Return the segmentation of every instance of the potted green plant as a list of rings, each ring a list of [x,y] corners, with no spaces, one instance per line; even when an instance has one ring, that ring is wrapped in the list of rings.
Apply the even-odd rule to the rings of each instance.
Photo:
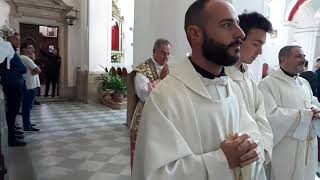
[[[127,85],[125,80],[119,76],[117,75],[109,74],[110,80],[111,89],[115,90],[113,91],[115,92],[111,94],[112,100],[118,102],[122,102],[127,95]]]
[[[101,95],[102,98],[106,98],[105,97],[110,95],[114,92],[113,88],[113,84],[111,82],[111,76],[108,71],[106,67],[105,69],[105,73],[102,74],[97,77],[98,82],[99,80],[98,90]]]

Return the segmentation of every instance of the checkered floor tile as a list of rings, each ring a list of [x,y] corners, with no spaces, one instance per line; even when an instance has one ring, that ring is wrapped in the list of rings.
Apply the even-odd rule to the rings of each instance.
[[[101,105],[96,105],[84,104],[73,102],[61,102],[55,103],[42,104],[34,108],[31,121],[42,131],[38,132],[31,132],[25,133],[27,146],[22,148],[9,148],[9,154],[8,161],[10,180],[129,180],[130,173],[129,158],[129,141],[128,128],[124,125],[126,117],[126,110],[113,110]],[[17,122],[21,122],[19,117]]]

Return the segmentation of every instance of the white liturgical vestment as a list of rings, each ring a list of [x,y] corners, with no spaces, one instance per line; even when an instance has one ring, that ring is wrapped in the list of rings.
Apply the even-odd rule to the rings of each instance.
[[[256,122],[261,133],[263,138],[263,142],[265,149],[266,161],[270,162],[272,154],[273,144],[273,136],[271,127],[267,119],[264,104],[264,98],[261,92],[258,88],[251,75],[248,69],[248,65],[242,64],[244,72],[242,72],[234,66],[226,67],[225,70],[226,74],[238,85],[242,92],[243,97],[247,110],[251,116]]]
[[[317,163],[317,142],[316,133],[314,125],[317,120],[312,121],[313,114],[310,108],[313,106],[318,105],[318,101],[313,96],[309,83],[304,79],[298,76],[293,77],[287,76],[280,68],[276,70],[272,70],[270,74],[261,81],[258,86],[264,95],[265,107],[267,115],[267,118],[273,130],[274,142],[274,146],[271,164],[272,167],[271,172],[271,180],[314,180],[315,178]]]
[[[235,169],[230,169],[226,158],[220,147],[220,145],[227,137],[236,133],[247,133],[258,145],[257,151],[259,155],[259,160],[241,169],[242,176],[242,180],[264,179],[259,172],[263,169],[264,157],[264,148],[262,136],[256,123],[247,112],[240,89],[229,77],[223,76],[212,80],[201,77],[195,70],[188,59],[170,68],[170,73],[164,80],[160,82],[156,89],[152,91],[144,106],[143,113],[138,135],[132,173],[132,180],[235,180]]]

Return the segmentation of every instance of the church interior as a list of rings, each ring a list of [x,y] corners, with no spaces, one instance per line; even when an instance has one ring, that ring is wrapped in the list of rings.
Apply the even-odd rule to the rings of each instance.
[[[174,0],[53,0],[0,0],[0,37],[6,41],[11,31],[19,32],[21,44],[26,43],[33,45],[36,58],[35,63],[42,69],[46,69],[47,54],[57,49],[61,60],[56,87],[47,87],[45,73],[39,75],[41,87],[36,98],[39,105],[35,105],[31,111],[31,121],[41,130],[37,132],[24,132],[25,147],[9,147],[7,140],[7,127],[5,117],[5,96],[0,89],[0,136],[2,159],[0,159],[0,179],[13,180],[129,180],[131,175],[130,162],[130,134],[129,130],[130,122],[127,117],[127,96],[130,91],[128,79],[131,71],[137,66],[152,56],[154,41],[159,38],[165,38],[171,42],[172,52],[169,58],[169,68],[183,60],[185,56],[189,54],[191,50],[183,28],[184,16],[187,9],[195,0],[178,1]],[[278,52],[284,45],[298,45],[303,47],[308,63],[307,70],[316,71],[316,60],[320,55],[320,0],[225,0],[232,4],[238,14],[255,11],[264,15],[273,24],[273,32],[267,35],[267,39],[261,54],[249,67],[255,81],[259,82],[269,70],[279,67]],[[104,83],[111,75],[114,80],[114,90]],[[16,126],[22,126],[22,117],[20,113],[16,120]],[[3,172],[4,168],[7,172],[4,176]]]

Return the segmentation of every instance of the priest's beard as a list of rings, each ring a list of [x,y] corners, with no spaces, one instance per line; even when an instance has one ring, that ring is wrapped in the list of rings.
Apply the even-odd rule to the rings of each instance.
[[[235,64],[235,63],[239,61],[239,57],[237,56],[233,56],[228,53],[228,49],[235,45],[237,45],[242,44],[240,40],[237,40],[233,42],[228,45],[225,45],[217,42],[211,38],[208,37],[206,32],[204,32],[204,42],[202,46],[202,53],[205,58],[209,61],[222,66],[231,66]]]

